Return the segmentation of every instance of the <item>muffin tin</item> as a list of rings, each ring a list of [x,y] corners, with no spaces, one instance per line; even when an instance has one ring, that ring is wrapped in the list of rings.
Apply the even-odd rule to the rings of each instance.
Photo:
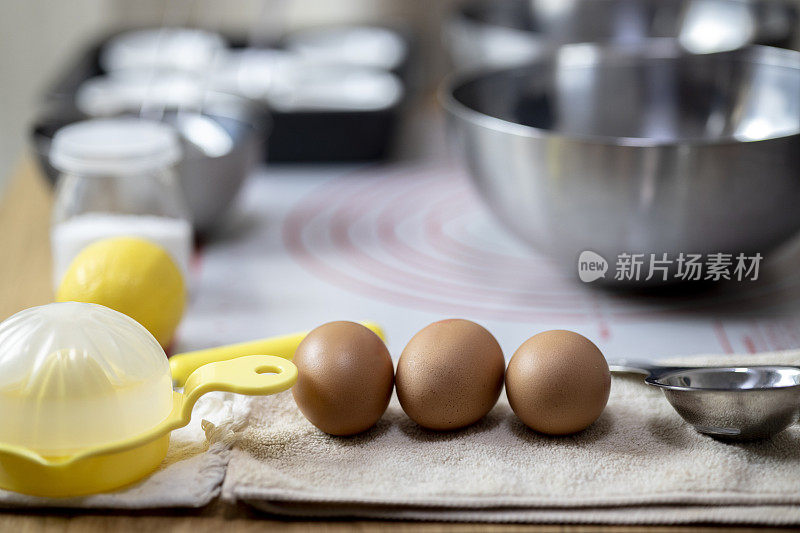
[[[384,159],[390,154],[407,87],[410,40],[401,32],[384,28],[343,27],[318,29],[319,35],[307,29],[295,36],[289,36],[269,50],[302,56],[305,61],[324,61],[334,80],[342,77],[347,70],[357,67],[365,69],[371,68],[399,81],[401,97],[386,97],[384,104],[367,107],[342,105],[336,106],[296,107],[282,108],[270,105],[260,99],[253,99],[261,111],[269,111],[271,122],[268,143],[264,143],[262,154],[265,160],[275,162],[330,162]],[[32,128],[34,142],[40,142],[40,132],[55,121],[66,117],[85,118],[86,113],[76,105],[76,95],[80,86],[89,79],[106,74],[103,65],[109,61],[103,50],[106,43],[119,41],[119,32],[94,44],[77,57],[54,82],[44,96],[42,112]],[[382,47],[392,53],[390,70],[374,67],[380,58],[366,57],[368,65],[330,63],[327,59],[316,57],[319,41],[333,38],[344,39],[348,34],[393,45]],[[255,49],[246,47],[241,40],[229,39],[233,53]]]

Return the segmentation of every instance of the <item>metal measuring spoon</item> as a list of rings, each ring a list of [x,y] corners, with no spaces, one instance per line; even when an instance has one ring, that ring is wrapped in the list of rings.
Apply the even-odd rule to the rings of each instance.
[[[686,367],[660,366],[639,362],[620,361],[609,366],[613,373],[636,373],[645,375],[645,383],[660,388],[680,416],[700,432],[717,438],[729,440],[746,440],[772,437],[800,419],[800,367],[777,365],[708,367]]]

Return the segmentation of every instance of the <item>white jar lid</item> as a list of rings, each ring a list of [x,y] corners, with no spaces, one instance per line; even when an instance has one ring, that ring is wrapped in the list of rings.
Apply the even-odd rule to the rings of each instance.
[[[50,161],[53,166],[63,172],[78,174],[128,174],[150,171],[170,166],[178,162],[183,154],[176,131],[170,126],[161,122],[132,118],[112,118],[88,120],[69,125],[57,131],[54,137],[50,152]]]

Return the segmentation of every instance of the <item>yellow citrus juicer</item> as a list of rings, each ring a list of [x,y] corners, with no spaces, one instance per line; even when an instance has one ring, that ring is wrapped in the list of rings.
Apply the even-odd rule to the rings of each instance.
[[[249,355],[200,365],[185,378],[183,393],[173,391],[169,364],[161,346],[143,326],[125,315],[96,304],[69,302],[44,305],[25,310],[0,323],[0,488],[38,496],[69,497],[111,490],[137,481],[156,470],[167,453],[171,431],[189,424],[192,407],[200,396],[213,390],[252,395],[269,395],[289,389],[297,379],[297,368],[286,358],[269,355]]]

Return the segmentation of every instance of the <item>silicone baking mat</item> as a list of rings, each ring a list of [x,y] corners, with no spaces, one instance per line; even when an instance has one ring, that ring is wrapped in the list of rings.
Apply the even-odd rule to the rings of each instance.
[[[798,254],[791,249],[765,259],[758,281],[727,282],[696,294],[678,290],[650,296],[615,293],[584,284],[509,234],[484,207],[462,170],[445,159],[412,164],[327,167],[271,166],[249,181],[241,197],[238,212],[218,238],[206,244],[199,254],[195,295],[180,333],[180,350],[311,328],[330,319],[375,320],[385,326],[392,355],[397,356],[407,340],[426,323],[446,317],[465,317],[483,324],[495,334],[508,356],[526,338],[541,330],[559,328],[576,330],[594,340],[609,358],[648,358],[697,353],[732,352],[743,353],[800,347],[798,332],[798,276],[794,271]]]

